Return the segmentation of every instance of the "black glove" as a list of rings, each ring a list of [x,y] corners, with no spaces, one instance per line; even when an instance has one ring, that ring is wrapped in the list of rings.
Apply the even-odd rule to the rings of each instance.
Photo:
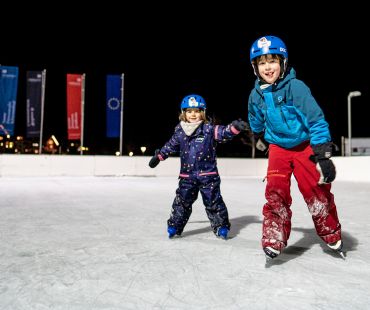
[[[256,141],[256,145],[255,145],[257,149],[263,152],[267,150],[269,145],[269,144],[264,138],[264,132],[260,132],[262,133],[254,134],[254,140]]]
[[[232,123],[232,126],[236,128],[239,131],[250,131],[250,127],[248,123],[239,118],[238,120],[234,120]]]
[[[154,168],[159,164],[160,160],[158,156],[158,155],[160,151],[158,148],[156,151],[155,149],[155,153],[154,155],[149,162],[149,166],[152,168]]]
[[[330,158],[333,152],[337,148],[332,142],[328,142],[323,144],[313,145],[312,147],[314,154],[309,157],[312,162],[316,163],[316,169],[320,174],[320,178],[318,184],[326,184],[330,183],[334,181],[336,176],[336,170],[334,164]]]

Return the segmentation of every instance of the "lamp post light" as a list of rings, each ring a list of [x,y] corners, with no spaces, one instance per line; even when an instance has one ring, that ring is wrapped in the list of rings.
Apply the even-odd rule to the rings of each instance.
[[[361,96],[361,92],[359,91],[353,91],[348,94],[348,99],[347,97],[348,103],[348,140],[349,156],[353,155],[352,154],[352,147],[351,142],[352,134],[351,115],[351,101],[352,97],[356,97]]]
[[[143,147],[140,147],[140,149],[143,155],[144,155],[145,151],[146,151],[146,147],[145,146],[141,146]]]

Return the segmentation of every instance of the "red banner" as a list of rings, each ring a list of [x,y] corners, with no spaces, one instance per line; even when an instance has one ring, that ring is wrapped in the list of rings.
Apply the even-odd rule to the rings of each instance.
[[[67,74],[67,110],[68,132],[68,140],[77,140],[81,139],[82,109],[82,74]]]

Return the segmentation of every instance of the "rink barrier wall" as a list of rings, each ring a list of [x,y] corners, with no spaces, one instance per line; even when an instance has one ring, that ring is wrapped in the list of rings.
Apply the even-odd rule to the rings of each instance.
[[[165,161],[160,163],[156,168],[152,169],[148,166],[150,156],[103,156],[81,155],[28,155],[0,154],[0,177],[26,177],[43,176],[47,177],[56,176],[145,176],[149,177],[166,176],[177,177],[179,172],[179,158],[175,157],[169,158]],[[263,178],[266,174],[267,166],[267,159],[235,158],[218,158],[218,165],[220,176],[257,177]],[[337,169],[337,180],[350,181],[370,182],[370,156],[354,156],[350,157],[332,157]]]

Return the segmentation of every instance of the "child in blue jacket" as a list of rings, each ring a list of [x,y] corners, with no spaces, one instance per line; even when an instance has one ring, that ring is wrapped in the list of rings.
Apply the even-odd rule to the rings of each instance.
[[[208,122],[206,115],[206,103],[202,96],[192,94],[187,96],[182,100],[181,107],[180,122],[175,128],[174,133],[170,139],[161,149],[157,149],[149,164],[151,168],[155,167],[163,160],[174,154],[179,154],[181,162],[179,178],[179,185],[176,191],[176,195],[172,205],[171,215],[167,222],[169,238],[182,234],[184,228],[187,223],[192,212],[192,205],[196,200],[200,191],[205,207],[206,213],[211,224],[211,227],[216,236],[226,239],[230,229],[230,225],[228,211],[220,192],[220,185],[221,181],[218,173],[216,155],[216,149],[217,143],[229,141],[243,130],[248,130],[249,126],[247,123],[241,120],[236,120],[227,126],[217,125]]]
[[[290,194],[291,176],[294,175],[312,218],[318,236],[332,249],[342,254],[341,225],[339,221],[330,183],[335,180],[336,172],[335,167],[330,158],[334,149],[328,125],[321,109],[312,95],[310,90],[301,80],[297,79],[294,69],[287,67],[288,53],[286,46],[280,38],[273,36],[265,36],[256,40],[253,44],[250,51],[250,60],[257,79],[249,97],[248,108],[248,117],[252,131],[258,136],[262,136],[269,144],[267,180],[265,195],[267,201],[263,207],[263,218],[262,246],[267,259],[272,259],[279,255],[287,245],[291,230],[291,221],[292,213],[291,209],[292,199]]]

